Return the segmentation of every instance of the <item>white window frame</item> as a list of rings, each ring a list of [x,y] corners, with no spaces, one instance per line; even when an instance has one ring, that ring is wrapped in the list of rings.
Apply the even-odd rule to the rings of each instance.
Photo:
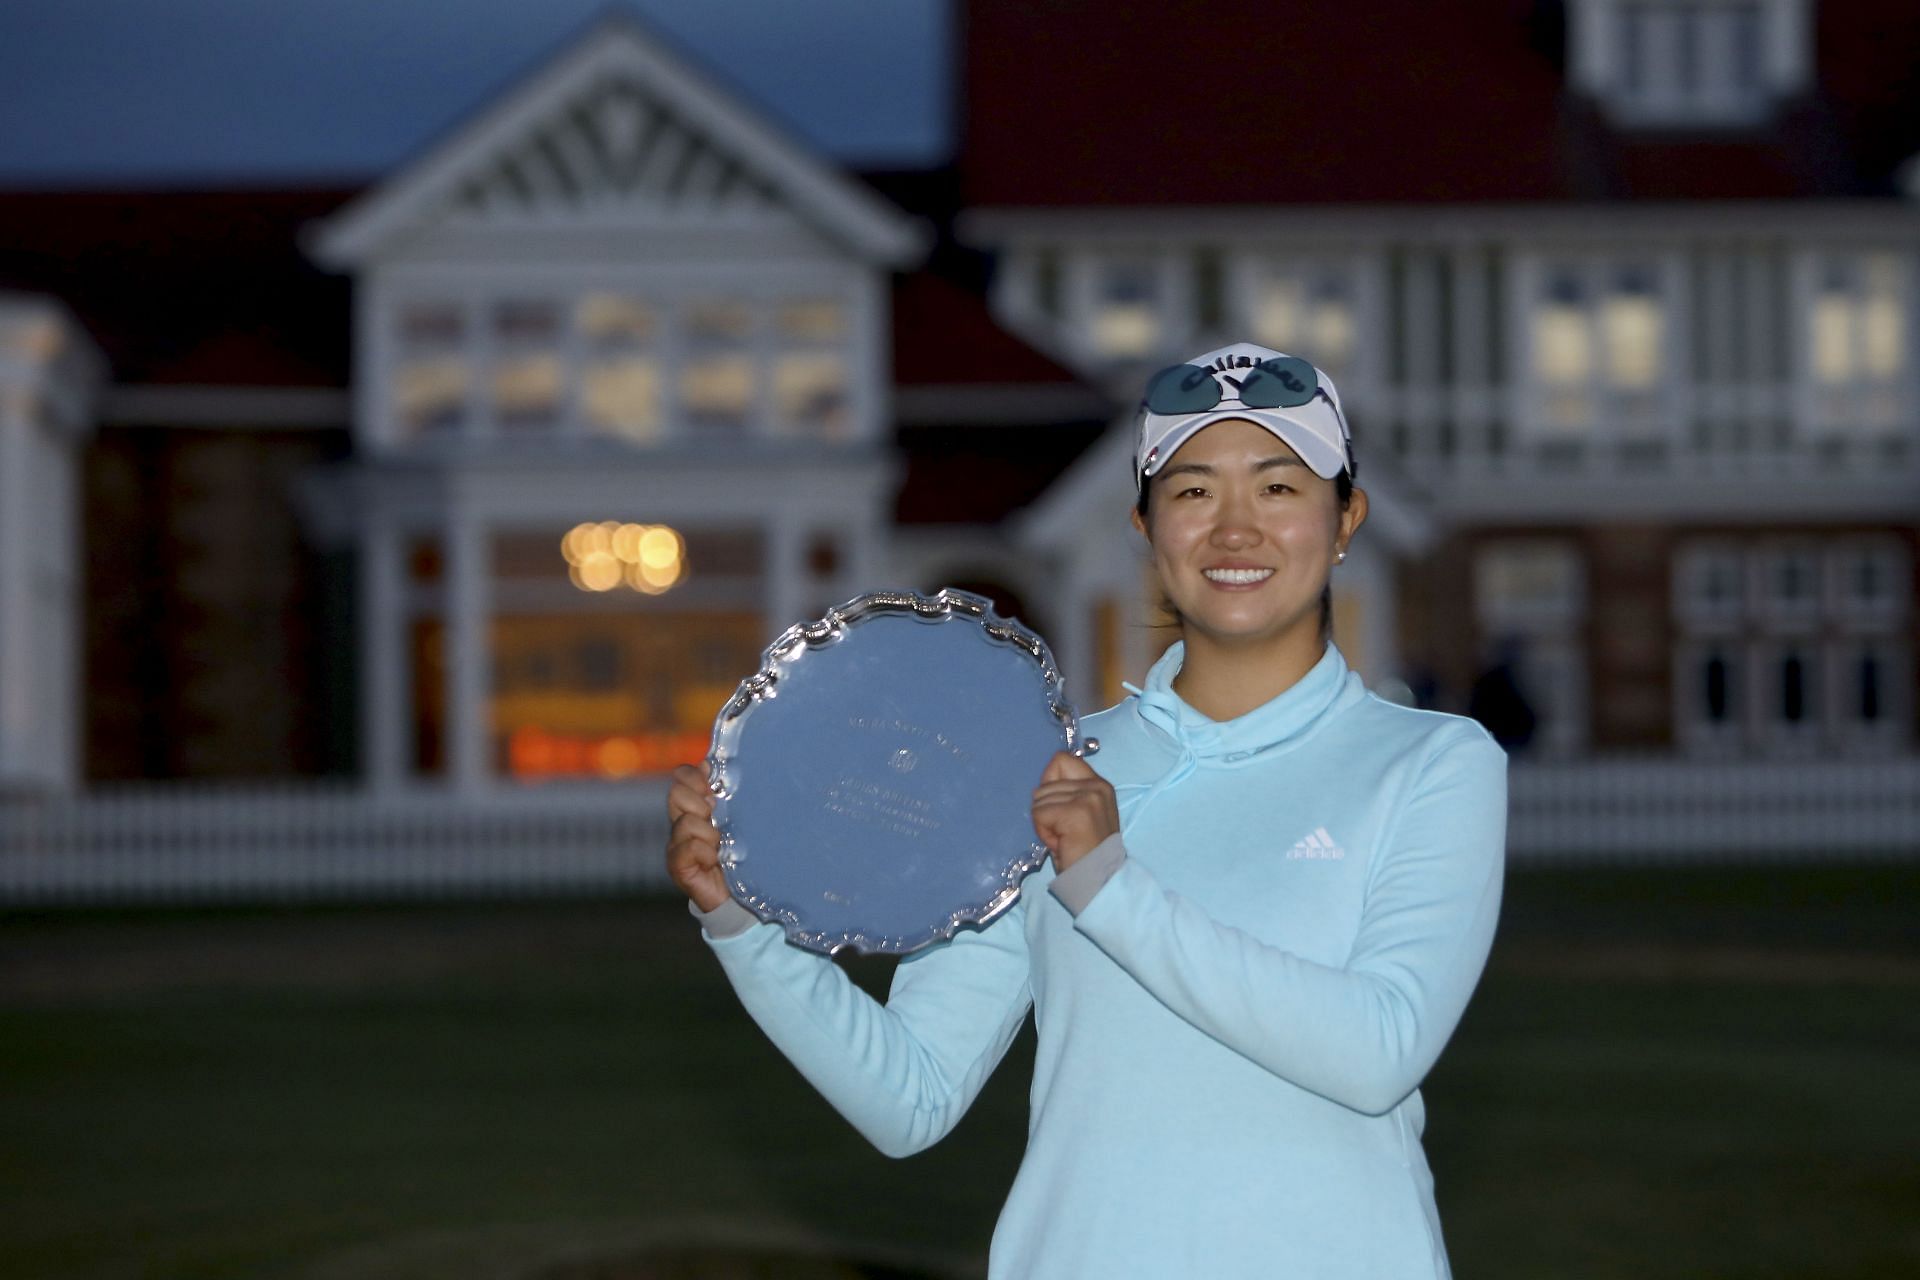
[[[1905,623],[1913,608],[1912,560],[1905,545],[1897,538],[1886,536],[1845,539],[1827,549],[1827,608],[1830,616],[1838,620],[1843,629],[1851,631],[1872,631],[1897,630]],[[1848,580],[1852,569],[1862,557],[1877,561],[1877,572],[1891,587],[1883,596],[1863,601],[1851,595]]]
[[[1262,341],[1255,328],[1258,284],[1263,274],[1275,268],[1304,274],[1323,273],[1340,278],[1349,309],[1353,340],[1342,364],[1323,366],[1342,388],[1343,399],[1352,401],[1354,389],[1377,384],[1382,343],[1377,342],[1381,279],[1376,256],[1343,248],[1264,244],[1235,247],[1224,256],[1228,328],[1250,341]],[[1297,353],[1312,359],[1319,353],[1304,349]]]
[[[1768,755],[1798,758],[1817,754],[1825,745],[1830,710],[1827,647],[1816,631],[1799,634],[1771,634],[1759,636],[1749,646],[1748,712],[1756,737]],[[1785,719],[1779,677],[1788,656],[1797,651],[1803,659],[1802,696],[1805,715],[1797,722]]]
[[[1829,643],[1825,675],[1826,701],[1832,733],[1841,750],[1850,755],[1878,755],[1898,749],[1906,738],[1912,715],[1911,650],[1902,645],[1896,632],[1841,636]],[[1853,684],[1854,664],[1863,649],[1874,652],[1882,673],[1879,716],[1870,724],[1853,714],[1857,690]]]
[[[1807,89],[1813,73],[1811,0],[1572,0],[1568,29],[1570,78],[1576,88],[1594,97],[1617,125],[1640,128],[1687,127],[1742,127],[1762,124],[1781,100]],[[1729,85],[1726,92],[1716,93],[1674,83],[1636,86],[1627,48],[1627,29],[1636,11],[1670,8],[1677,22],[1716,10],[1752,9],[1758,18],[1757,83],[1744,97]]]
[[[1719,633],[1683,634],[1674,649],[1673,712],[1676,736],[1682,749],[1692,755],[1736,755],[1747,742],[1751,652],[1747,643],[1737,632]],[[1728,662],[1727,719],[1716,723],[1708,716],[1704,688],[1704,665],[1716,651]]]
[[[1751,595],[1747,552],[1738,543],[1729,541],[1702,541],[1683,546],[1676,558],[1672,582],[1674,616],[1692,633],[1721,632],[1731,634],[1738,633],[1744,624]],[[1705,581],[1717,569],[1730,577],[1735,589],[1730,599],[1712,599],[1702,589]]]
[[[1789,262],[1791,313],[1789,321],[1794,354],[1792,372],[1798,430],[1812,438],[1858,435],[1892,435],[1908,429],[1915,410],[1920,407],[1920,256],[1910,247],[1883,245],[1833,246],[1795,251]],[[1901,349],[1903,367],[1888,379],[1859,376],[1845,383],[1821,383],[1815,361],[1815,311],[1820,303],[1822,276],[1834,259],[1853,259],[1857,269],[1863,260],[1882,255],[1892,257],[1900,264],[1899,299],[1905,325]],[[1877,396],[1890,399],[1890,412],[1879,416],[1863,411]],[[1852,406],[1836,413],[1830,405],[1835,401]],[[1864,296],[1857,290],[1851,296],[1856,305]]]
[[[1912,558],[1906,543],[1891,535],[1840,535],[1829,538],[1702,539],[1679,547],[1673,569],[1674,615],[1680,626],[1673,654],[1675,736],[1685,751],[1716,754],[1751,746],[1767,756],[1798,758],[1833,749],[1850,755],[1902,749],[1910,741],[1912,706]],[[1702,664],[1715,648],[1726,652],[1734,664],[1729,700],[1736,709],[1736,721],[1717,725],[1707,720],[1698,687]],[[1872,650],[1882,662],[1881,715],[1870,725],[1853,715],[1852,665],[1862,650]],[[1795,724],[1781,717],[1780,662],[1795,648],[1805,654],[1807,714]],[[1847,571],[1864,555],[1877,561],[1887,589],[1869,601],[1849,600],[1846,584]],[[1741,599],[1711,603],[1700,597],[1698,586],[1709,564],[1737,568]],[[1800,558],[1811,577],[1808,594],[1792,602],[1775,598],[1772,584],[1788,557]]]
[[[1080,248],[1068,254],[1063,265],[1064,313],[1071,348],[1092,367],[1110,369],[1142,366],[1177,358],[1168,354],[1180,350],[1192,332],[1191,305],[1191,254],[1171,245],[1156,244],[1119,244]],[[1152,308],[1157,331],[1145,352],[1115,355],[1100,348],[1095,340],[1106,270],[1121,262],[1146,264],[1155,275],[1156,305]]]
[[[1826,559],[1821,542],[1805,539],[1769,539],[1756,544],[1749,555],[1749,585],[1750,617],[1770,634],[1777,636],[1810,634],[1819,631],[1826,613]],[[1781,571],[1790,561],[1802,561],[1809,578],[1810,591],[1797,601],[1776,596],[1775,586]]]
[[[1549,536],[1493,539],[1474,548],[1472,570],[1474,615],[1484,640],[1484,656],[1491,660],[1503,638],[1519,640],[1523,670],[1516,673],[1535,715],[1535,736],[1529,747],[1545,755],[1571,756],[1586,748],[1590,734],[1590,711],[1584,638],[1588,591],[1586,565],[1577,541]],[[1553,555],[1568,572],[1565,590],[1558,598],[1534,601],[1497,600],[1487,588],[1494,556],[1531,554]]]
[[[841,439],[816,441],[823,448],[876,440],[886,428],[887,288],[877,272],[836,263],[755,263],[749,270],[723,270],[701,263],[620,269],[567,266],[473,268],[471,264],[410,265],[379,274],[367,282],[356,316],[361,370],[356,380],[357,434],[374,449],[466,449],[502,434],[491,411],[493,374],[491,308],[497,301],[552,299],[561,309],[562,402],[552,429],[509,433],[523,439],[590,439],[640,448],[700,442],[702,433],[688,430],[679,407],[679,378],[683,365],[680,313],[689,302],[706,298],[745,301],[756,313],[751,351],[756,366],[756,400],[745,439],[754,441],[795,440],[778,432],[772,395],[773,358],[786,347],[774,331],[777,308],[784,303],[831,300],[846,308],[846,330],[839,349],[845,356],[851,428]],[[643,444],[593,430],[585,420],[580,389],[588,358],[576,324],[579,304],[588,293],[625,293],[646,301],[659,314],[662,330],[647,350],[660,364],[663,427],[657,441]],[[411,436],[397,417],[394,386],[404,355],[398,333],[399,316],[408,305],[443,303],[458,305],[465,317],[468,404],[463,421],[446,431]],[[741,439],[730,435],[718,448]]]
[[[1534,249],[1517,253],[1508,286],[1510,416],[1518,426],[1516,445],[1523,448],[1570,444],[1586,453],[1610,450],[1622,444],[1673,440],[1685,416],[1690,358],[1683,256],[1671,247]],[[1585,426],[1550,425],[1546,407],[1552,389],[1535,373],[1538,355],[1536,314],[1550,272],[1569,265],[1581,274],[1590,300],[1587,309],[1594,364],[1584,387],[1594,403],[1593,415]],[[1661,365],[1653,387],[1642,393],[1618,388],[1605,376],[1606,350],[1598,310],[1607,274],[1631,265],[1651,267],[1662,318]],[[1651,410],[1643,420],[1624,427],[1618,409],[1623,396],[1651,396]]]

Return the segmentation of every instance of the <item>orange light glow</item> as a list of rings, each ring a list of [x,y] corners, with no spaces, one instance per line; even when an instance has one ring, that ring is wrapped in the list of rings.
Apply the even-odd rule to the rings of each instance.
[[[652,595],[662,594],[683,580],[687,572],[684,536],[669,526],[606,521],[576,525],[561,540],[561,554],[569,568],[569,579],[577,589],[596,593],[610,591],[625,583],[630,589]]]
[[[530,724],[515,729],[508,738],[507,767],[512,776],[527,779],[570,777],[624,778],[637,775],[666,773],[681,764],[703,761],[711,742],[707,733],[653,732],[597,736],[561,735]]]

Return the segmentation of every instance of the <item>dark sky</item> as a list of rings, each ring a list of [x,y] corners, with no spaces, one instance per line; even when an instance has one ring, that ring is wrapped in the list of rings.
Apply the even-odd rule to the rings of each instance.
[[[388,170],[553,52],[608,10],[623,7],[735,92],[835,158],[856,163],[922,163],[942,157],[948,142],[947,0],[563,0],[0,0],[0,185],[360,178]]]

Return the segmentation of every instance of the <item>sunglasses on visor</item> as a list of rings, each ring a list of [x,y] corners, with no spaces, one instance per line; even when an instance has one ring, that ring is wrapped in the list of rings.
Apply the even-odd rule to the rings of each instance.
[[[1282,356],[1227,374],[1226,381],[1238,386],[1238,404],[1248,408],[1267,409],[1302,406],[1318,395],[1324,395],[1314,365],[1299,357]],[[1149,380],[1144,403],[1150,412],[1163,415],[1203,412],[1215,408],[1226,398],[1214,371],[1200,365],[1184,364],[1163,369]]]

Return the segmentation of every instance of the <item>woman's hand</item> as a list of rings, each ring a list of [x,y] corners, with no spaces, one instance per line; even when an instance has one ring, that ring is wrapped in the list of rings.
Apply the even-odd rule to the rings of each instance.
[[[1063,871],[1119,829],[1119,814],[1113,788],[1080,757],[1061,751],[1051,758],[1033,795],[1032,822],[1041,842],[1051,851],[1056,871]]]
[[[719,865],[720,837],[712,818],[714,802],[705,771],[693,765],[683,765],[674,769],[666,802],[671,824],[666,850],[666,863],[670,877],[702,911],[711,911],[731,897]]]

